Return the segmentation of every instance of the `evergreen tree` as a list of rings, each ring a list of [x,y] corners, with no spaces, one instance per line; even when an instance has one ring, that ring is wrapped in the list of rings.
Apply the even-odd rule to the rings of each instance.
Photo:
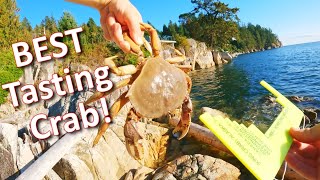
[[[50,16],[46,16],[42,21],[40,27],[44,29],[43,31],[45,31],[48,36],[48,34],[50,35],[56,32],[58,32],[58,28],[56,22],[56,21],[53,16],[49,17]]]
[[[73,29],[77,27],[77,23],[75,19],[72,14],[68,12],[64,12],[62,16],[58,22],[58,28],[59,32],[62,32],[68,30]]]
[[[24,17],[21,23],[22,30],[23,29],[24,29],[28,31],[29,32],[33,31],[32,30],[32,27],[30,23],[26,17]]]
[[[19,26],[20,28],[19,16],[17,15],[18,9],[16,5],[16,1],[14,0],[0,0],[0,48],[10,47],[13,42],[17,42],[21,36],[20,35],[18,30],[20,29]]]

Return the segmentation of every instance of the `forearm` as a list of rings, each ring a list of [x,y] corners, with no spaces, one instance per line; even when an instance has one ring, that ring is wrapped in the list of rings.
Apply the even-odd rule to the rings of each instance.
[[[67,1],[80,4],[87,6],[89,6],[99,10],[107,5],[111,0],[65,0]]]

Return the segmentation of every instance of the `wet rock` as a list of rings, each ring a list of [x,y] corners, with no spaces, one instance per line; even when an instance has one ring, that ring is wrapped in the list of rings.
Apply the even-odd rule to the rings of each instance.
[[[235,58],[244,53],[238,52],[231,54],[232,58]]]
[[[89,169],[85,163],[79,159],[76,155],[68,154],[69,155],[65,155],[54,167],[54,171],[63,179],[68,180],[92,180],[94,179]]]
[[[230,164],[220,159],[217,159],[209,156],[198,154],[193,155],[185,155],[180,157],[175,160],[170,162],[165,166],[156,171],[152,179],[154,180],[165,179],[174,179],[172,180],[179,179],[219,179],[236,179],[240,176],[240,172],[237,168]]]
[[[317,118],[317,114],[316,109],[311,108],[307,108],[303,110],[304,114],[311,120],[309,121],[313,121],[311,122],[315,121]]]
[[[276,103],[276,98],[273,96],[267,96],[262,99],[262,100],[268,104],[272,104]]]
[[[212,52],[215,64],[215,65],[219,66],[218,65],[224,64],[223,63],[220,53],[216,51],[214,51]]]
[[[229,63],[229,61],[222,59],[223,63],[225,64]]]
[[[288,97],[287,97],[290,101],[295,102],[300,102],[309,101],[313,101],[314,99],[310,97],[304,97],[294,96],[290,96]]]
[[[15,170],[14,160],[12,154],[2,146],[0,144],[0,175],[0,179],[5,179],[9,177],[13,174],[14,174]]]
[[[222,59],[227,60],[229,63],[231,61],[233,57],[227,52],[221,52],[220,54]]]
[[[207,112],[208,113],[212,116],[214,117],[217,116],[222,116],[224,118],[229,118],[229,116],[225,113],[216,109],[214,109],[207,107],[202,107],[201,110],[202,114],[203,113]]]

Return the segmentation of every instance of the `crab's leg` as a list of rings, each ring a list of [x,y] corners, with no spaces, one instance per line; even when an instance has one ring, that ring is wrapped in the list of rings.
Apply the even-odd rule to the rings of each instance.
[[[135,66],[133,65],[128,65],[117,67],[113,60],[114,59],[118,57],[116,56],[111,56],[113,57],[106,58],[104,62],[111,70],[111,72],[112,72],[119,76],[127,75],[131,75],[135,73],[136,73],[137,70]]]
[[[130,37],[128,33],[129,32],[124,32],[123,35],[125,41],[127,41],[130,45],[130,53],[135,54],[139,56],[142,56],[143,54],[140,48],[140,46],[135,43]]]
[[[188,65],[175,65],[176,67],[180,69],[186,73],[188,73],[192,70],[192,66]]]
[[[150,37],[152,50],[153,54],[155,57],[159,55],[160,54],[161,46],[160,40],[157,32],[151,25],[144,23],[140,23],[140,27],[142,31],[147,31],[149,33]]]
[[[110,110],[111,121],[116,115],[117,115],[120,110],[129,100],[126,96],[127,93],[123,93],[119,98],[112,106]],[[93,146],[96,145],[101,137],[105,132],[108,128],[110,123],[104,122],[100,125],[99,130],[97,136],[96,135],[95,139],[93,143]]]
[[[149,53],[150,53],[151,57],[153,56],[152,48],[149,42],[144,38],[143,39],[144,46]]]
[[[187,75],[186,76],[187,86],[188,94],[184,101],[182,105],[182,109],[181,118],[179,122],[173,131],[174,136],[179,140],[183,138],[188,133],[191,121],[191,114],[193,109],[192,104],[192,102],[189,96],[191,90],[192,84],[191,78]]]
[[[188,96],[190,94],[192,86],[192,81],[190,77],[186,74],[185,76],[186,76],[187,86]]]
[[[129,84],[130,84],[131,78],[127,78],[127,79],[122,80],[114,84],[113,88],[110,91],[106,92],[97,92],[92,95],[84,104],[85,106],[91,103],[100,99],[101,98],[106,96],[110,94],[116,90]]]
[[[176,49],[171,47],[178,56],[177,57],[167,58],[166,61],[172,64],[179,63],[180,63],[186,60],[186,56],[182,54],[179,50]]]
[[[158,56],[160,52],[161,48],[161,46],[160,39],[159,39],[157,31],[150,25],[145,23],[140,23],[140,27],[142,31],[146,31],[149,33],[151,42],[151,47],[150,45],[143,37],[144,43],[144,45],[149,52],[152,52],[151,54],[155,55],[153,56]],[[139,45],[134,42],[129,35],[127,31],[126,30],[123,34],[124,40],[128,42],[130,45],[130,53],[135,54],[139,56],[143,56],[143,54]],[[152,51],[151,50],[152,48]]]
[[[140,116],[136,114],[136,113],[132,107],[128,114],[126,122],[124,126],[124,132],[126,144],[127,149],[131,156],[136,158],[138,159],[142,159],[144,154],[144,151],[143,146],[141,140],[143,138],[137,130],[136,122],[140,119]]]
[[[182,111],[181,118],[179,122],[173,131],[173,135],[179,140],[186,136],[187,132],[188,133],[191,121],[192,105],[192,103],[190,97],[186,97],[182,105]]]

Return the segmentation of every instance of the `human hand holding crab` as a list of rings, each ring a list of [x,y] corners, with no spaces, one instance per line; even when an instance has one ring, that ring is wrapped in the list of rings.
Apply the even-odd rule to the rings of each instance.
[[[140,23],[142,22],[142,18],[138,10],[131,4],[129,0],[66,0],[68,1],[88,6],[92,7],[98,10],[100,14],[100,22],[104,33],[104,37],[108,40],[113,41],[125,52],[129,52],[131,48],[129,42],[125,41],[123,35],[122,35],[124,31],[128,31],[131,37],[136,44],[142,45],[143,41],[142,40],[142,36],[143,34],[140,29]]]

